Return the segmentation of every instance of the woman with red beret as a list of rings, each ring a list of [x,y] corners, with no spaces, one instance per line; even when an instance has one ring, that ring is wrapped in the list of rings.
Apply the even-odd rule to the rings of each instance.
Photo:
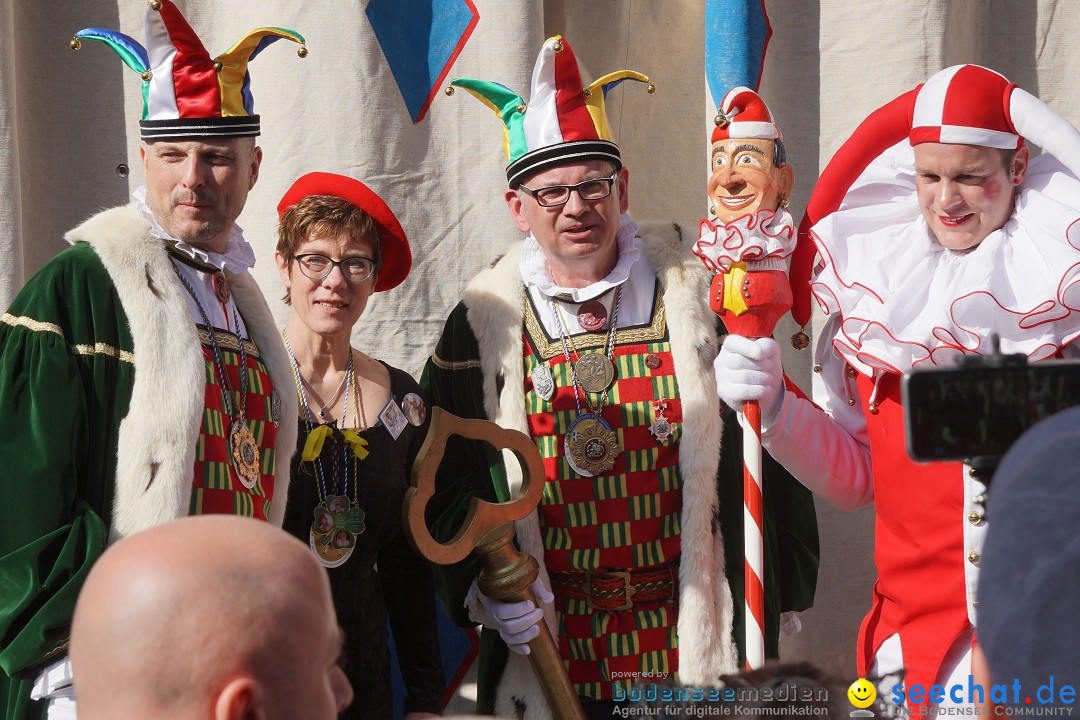
[[[372,294],[401,284],[411,268],[411,250],[400,224],[385,202],[364,184],[347,176],[318,172],[301,176],[278,204],[280,223],[275,257],[292,311],[282,335],[292,360],[300,411],[300,429],[283,528],[307,542],[316,558],[328,569],[339,621],[344,632],[345,669],[356,695],[353,705],[341,717],[392,718],[393,712],[386,619],[390,620],[405,686],[404,711],[407,720],[440,715],[444,686],[436,628],[434,588],[429,564],[408,545],[401,524],[401,508],[411,466],[427,430],[427,401],[410,375],[352,348],[351,335]]]

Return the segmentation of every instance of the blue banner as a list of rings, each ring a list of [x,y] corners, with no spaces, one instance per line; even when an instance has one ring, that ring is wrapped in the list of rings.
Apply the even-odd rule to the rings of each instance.
[[[714,105],[718,105],[727,92],[736,86],[745,86],[757,91],[761,76],[765,54],[771,31],[763,0],[706,0],[705,21],[705,74]]]
[[[366,9],[367,16],[414,123],[423,119],[431,102],[440,89],[453,63],[469,38],[480,17],[472,0],[371,0]]]

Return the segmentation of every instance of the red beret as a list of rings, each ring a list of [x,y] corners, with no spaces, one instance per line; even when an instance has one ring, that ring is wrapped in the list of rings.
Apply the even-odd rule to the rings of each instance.
[[[279,220],[288,209],[307,197],[319,195],[342,198],[355,205],[370,215],[379,230],[381,245],[381,254],[378,278],[374,288],[376,292],[392,289],[403,281],[411,269],[412,255],[407,238],[396,216],[382,199],[362,182],[347,176],[324,172],[312,172],[299,177],[286,192],[277,206]]]

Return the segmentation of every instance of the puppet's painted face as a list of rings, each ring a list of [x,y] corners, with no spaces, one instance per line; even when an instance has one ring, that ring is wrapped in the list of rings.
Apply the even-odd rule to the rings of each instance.
[[[746,214],[755,214],[762,209],[776,210],[781,196],[789,195],[794,183],[794,174],[790,164],[777,167],[774,161],[774,142],[770,139],[749,139],[732,138],[717,141],[712,147],[710,167],[712,172],[707,190],[715,214],[721,222],[727,223]]]

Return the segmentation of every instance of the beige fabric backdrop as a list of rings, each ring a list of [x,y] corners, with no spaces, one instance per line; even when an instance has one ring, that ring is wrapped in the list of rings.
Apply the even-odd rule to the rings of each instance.
[[[294,177],[311,170],[337,171],[361,178],[386,197],[409,234],[417,262],[404,286],[372,302],[354,339],[361,348],[411,371],[418,371],[466,280],[491,261],[516,234],[504,208],[500,122],[466,93],[437,97],[425,120],[413,126],[360,3],[284,0],[188,0],[178,3],[214,55],[251,28],[271,24],[295,29],[307,37],[311,55],[300,61],[289,43],[276,43],[252,63],[252,91],[263,122],[265,159],[261,177],[240,220],[258,255],[256,275],[281,321],[286,317],[273,258],[276,201]],[[1070,92],[1080,71],[1080,3],[1070,0],[766,0],[774,31],[761,89],[783,129],[798,178],[793,210],[799,213],[820,168],[865,114],[947,65],[971,61],[994,67],[1080,125],[1080,94]],[[62,233],[101,207],[123,203],[142,178],[137,152],[139,81],[106,47],[89,43],[77,54],[66,47],[73,31],[90,26],[117,28],[142,41],[141,0],[6,0],[0,4],[0,248],[0,305],[7,306],[26,278],[63,247]],[[526,96],[534,56],[545,35],[566,33],[582,63],[587,81],[624,66],[649,74],[659,89],[649,96],[636,84],[624,84],[609,96],[609,115],[632,173],[631,212],[639,220],[678,222],[691,237],[705,208],[706,142],[714,109],[704,106],[703,0],[476,0],[481,22],[450,74],[497,80]],[[846,676],[852,675],[855,630],[870,600],[873,509],[842,515],[822,506],[823,560],[817,607],[804,617],[804,632],[785,645],[789,656],[810,659]],[[786,364],[802,383],[808,378],[809,353],[791,354]],[[115,171],[124,162],[132,168],[126,179]]]

